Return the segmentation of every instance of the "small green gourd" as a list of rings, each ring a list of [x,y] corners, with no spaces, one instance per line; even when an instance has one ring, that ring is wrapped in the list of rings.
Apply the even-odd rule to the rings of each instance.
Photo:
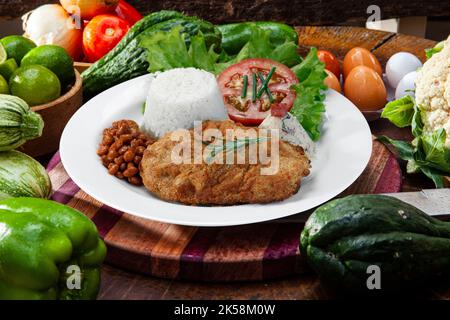
[[[0,94],[0,151],[7,151],[12,150],[22,145],[27,141],[41,136],[44,124],[44,123],[40,115],[32,111],[26,102],[18,97],[10,95]]]

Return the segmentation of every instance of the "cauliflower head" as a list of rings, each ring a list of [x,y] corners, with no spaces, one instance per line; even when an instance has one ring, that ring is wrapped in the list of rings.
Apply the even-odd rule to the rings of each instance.
[[[424,126],[424,133],[430,134],[435,131],[442,128],[446,131],[446,147],[450,147],[450,37],[444,43],[443,49],[439,52],[433,55],[423,66],[419,72],[416,81],[416,102],[423,112],[421,113]]]

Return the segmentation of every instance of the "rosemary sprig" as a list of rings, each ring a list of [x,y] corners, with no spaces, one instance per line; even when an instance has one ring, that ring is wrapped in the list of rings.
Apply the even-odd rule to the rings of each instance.
[[[230,152],[235,151],[249,145],[255,143],[259,143],[271,139],[267,137],[263,137],[253,138],[246,137],[243,139],[236,139],[231,141],[227,141],[222,138],[222,144],[218,145],[213,143],[209,144],[208,147],[212,147],[212,149],[206,160],[207,163],[211,163],[218,154],[222,153],[227,154]]]

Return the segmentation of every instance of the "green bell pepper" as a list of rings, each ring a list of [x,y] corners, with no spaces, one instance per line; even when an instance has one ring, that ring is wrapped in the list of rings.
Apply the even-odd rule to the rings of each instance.
[[[11,198],[0,202],[0,299],[58,299],[62,300],[83,299],[96,299],[100,284],[100,267],[106,255],[106,248],[98,233],[95,224],[81,213],[71,208],[48,200],[33,198]]]

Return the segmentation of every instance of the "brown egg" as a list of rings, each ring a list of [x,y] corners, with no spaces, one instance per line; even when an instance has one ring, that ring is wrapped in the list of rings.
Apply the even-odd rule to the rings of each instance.
[[[364,48],[356,47],[348,52],[344,58],[343,65],[343,74],[345,79],[353,68],[357,66],[362,65],[366,66],[374,70],[382,77],[382,68],[377,58],[368,50]]]
[[[355,104],[361,111],[372,111],[381,109],[385,105],[387,97],[387,92],[382,79],[377,72],[370,68],[365,66],[358,66],[353,68],[345,80],[344,89],[345,96]]]
[[[339,81],[335,75],[330,71],[326,69],[325,70],[325,71],[328,75],[326,79],[324,81],[325,85],[326,85],[330,88],[335,90],[340,93],[342,92],[341,86]]]

